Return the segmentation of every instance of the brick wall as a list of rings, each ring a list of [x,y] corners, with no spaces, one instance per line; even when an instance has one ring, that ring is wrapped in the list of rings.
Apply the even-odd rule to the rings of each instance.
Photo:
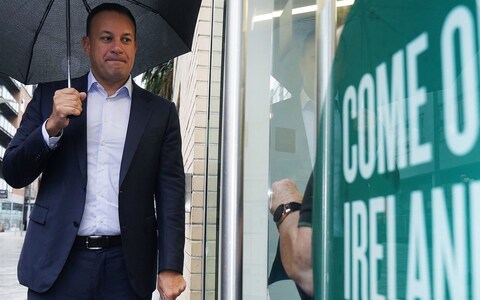
[[[216,176],[218,153],[218,121],[220,84],[221,42],[223,1],[215,1],[215,11],[214,22],[212,22],[212,0],[204,0],[201,7],[195,33],[191,52],[181,56],[175,60],[174,67],[173,100],[176,104],[179,111],[183,145],[182,150],[184,158],[185,172],[192,174],[191,187],[191,206],[186,211],[186,221],[185,260],[184,275],[187,282],[187,289],[179,299],[189,299],[193,300],[202,299],[202,278],[203,260],[207,265],[207,299],[213,299],[215,285],[216,209],[216,198],[217,188],[216,184],[208,183],[209,193],[207,220],[208,230],[207,237],[215,237],[212,241],[207,242],[209,257],[207,261],[203,256],[204,211],[206,179],[210,178],[212,182],[216,182]],[[214,42],[212,61],[211,36],[212,24],[214,29]],[[208,167],[210,176],[206,177],[206,163],[207,151],[210,157]],[[207,121],[210,107],[210,125]],[[209,142],[206,140],[209,133]]]

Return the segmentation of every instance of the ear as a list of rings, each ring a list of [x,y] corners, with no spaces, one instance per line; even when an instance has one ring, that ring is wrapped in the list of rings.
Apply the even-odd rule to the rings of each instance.
[[[82,43],[84,50],[85,54],[90,57],[90,43],[89,38],[88,36],[84,36],[82,39]]]

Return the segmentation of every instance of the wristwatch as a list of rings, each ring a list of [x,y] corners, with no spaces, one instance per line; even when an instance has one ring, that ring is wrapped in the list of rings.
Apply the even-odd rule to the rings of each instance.
[[[280,225],[289,213],[300,210],[301,206],[301,204],[297,202],[288,202],[290,203],[281,204],[277,207],[274,213],[273,218],[273,219],[276,224],[278,228]]]

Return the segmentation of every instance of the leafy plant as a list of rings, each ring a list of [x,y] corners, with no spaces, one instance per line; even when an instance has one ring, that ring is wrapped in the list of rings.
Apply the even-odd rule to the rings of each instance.
[[[159,66],[153,68],[145,72],[141,82],[145,84],[145,88],[150,91],[167,99],[171,99],[173,90],[173,60],[170,60]]]

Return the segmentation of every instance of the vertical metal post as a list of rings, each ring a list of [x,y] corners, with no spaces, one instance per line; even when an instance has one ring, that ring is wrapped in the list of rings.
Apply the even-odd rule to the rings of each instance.
[[[10,229],[12,228],[13,224],[13,199],[10,203]]]
[[[333,216],[332,202],[334,189],[333,186],[333,114],[334,101],[331,88],[332,70],[336,41],[335,32],[335,23],[336,9],[335,0],[317,0],[317,29],[319,29],[317,33],[317,56],[319,60],[317,64],[317,95],[322,105],[317,106],[318,112],[317,116],[322,116],[323,122],[320,127],[321,133],[323,140],[323,147],[320,158],[323,163],[322,169],[320,170],[322,179],[321,196],[321,210],[322,208],[321,225],[321,256],[320,260],[321,264],[320,278],[315,280],[315,284],[320,284],[320,287],[314,290],[322,292],[315,298],[329,300],[331,297],[329,281],[331,266],[333,231],[331,227]]]
[[[224,51],[223,98],[222,121],[221,158],[220,187],[220,246],[219,299],[242,300],[242,270],[243,206],[243,137],[244,103],[244,67],[243,22],[244,0],[225,1],[225,17],[224,21],[225,27],[224,34],[225,38]]]

